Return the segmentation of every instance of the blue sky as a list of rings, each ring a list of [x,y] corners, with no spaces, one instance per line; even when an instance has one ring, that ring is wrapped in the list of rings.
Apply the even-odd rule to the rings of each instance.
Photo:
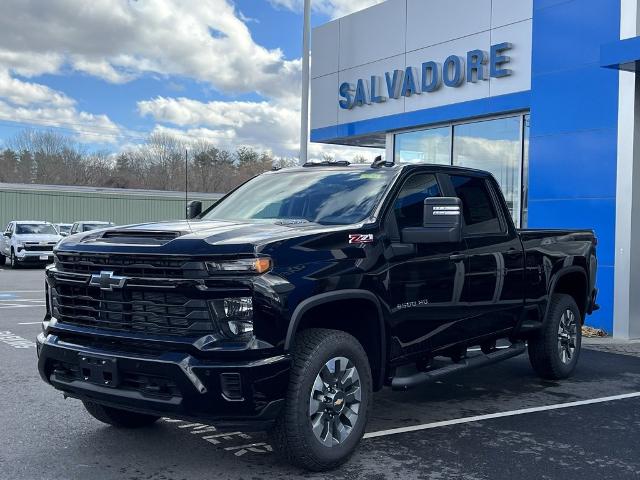
[[[33,128],[50,128],[69,135],[89,148],[117,151],[131,147],[153,132],[169,133],[186,141],[205,140],[223,148],[231,149],[246,145],[282,156],[297,156],[302,25],[301,0],[91,0],[50,0],[46,2],[27,2],[23,0],[4,0],[3,10],[14,14],[0,17],[0,142],[6,142],[27,125]],[[382,0],[315,0],[312,23],[316,25]],[[318,155],[327,147],[315,146],[314,150]]]

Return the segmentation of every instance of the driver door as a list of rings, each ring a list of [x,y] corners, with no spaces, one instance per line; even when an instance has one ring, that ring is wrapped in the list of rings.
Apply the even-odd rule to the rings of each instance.
[[[411,254],[402,256],[392,253],[387,254],[388,264],[387,281],[392,324],[391,329],[391,360],[418,358],[431,351],[454,343],[461,334],[459,327],[465,317],[465,309],[460,302],[468,269],[468,260],[463,254],[465,247],[464,241],[459,243],[435,243],[408,245],[412,250]],[[423,227],[424,202],[427,198],[442,197],[442,178],[428,172],[420,172],[408,177],[399,191],[385,220],[385,228],[389,245],[401,243],[402,229],[409,227]]]

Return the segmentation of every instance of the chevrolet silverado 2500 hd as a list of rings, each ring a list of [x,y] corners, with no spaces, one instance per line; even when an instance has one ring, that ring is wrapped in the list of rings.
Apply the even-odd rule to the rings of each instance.
[[[596,240],[591,230],[516,230],[498,184],[488,172],[437,165],[393,165],[376,161],[372,167],[341,164],[319,164],[265,173],[238,187],[194,220],[117,227],[68,237],[55,246],[55,262],[46,271],[47,314],[38,341],[39,371],[43,379],[69,397],[80,399],[94,418],[117,427],[141,427],[165,416],[213,423],[220,428],[268,429],[275,449],[288,461],[311,470],[329,469],[343,463],[356,447],[365,430],[373,393],[386,385],[401,391],[461,370],[493,363],[527,351],[533,368],[543,378],[562,379],[574,372],[581,350],[581,324],[596,307]],[[509,348],[495,348],[498,339],[509,339]]]

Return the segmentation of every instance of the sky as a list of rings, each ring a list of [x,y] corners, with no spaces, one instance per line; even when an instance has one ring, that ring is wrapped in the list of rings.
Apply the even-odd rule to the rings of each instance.
[[[70,136],[90,149],[100,149],[118,152],[143,141],[152,132],[169,132],[187,141],[206,140],[221,148],[233,150],[242,145],[284,157],[298,156],[301,74],[302,0],[46,0],[4,0],[0,22],[0,145],[25,128],[51,129]],[[312,25],[318,25],[377,3],[383,0],[312,0]],[[324,154],[347,159],[362,152],[358,149],[312,144],[311,153],[315,158]]]

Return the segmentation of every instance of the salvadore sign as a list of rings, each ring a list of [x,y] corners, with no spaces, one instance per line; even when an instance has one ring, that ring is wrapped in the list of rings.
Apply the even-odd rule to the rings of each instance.
[[[472,50],[467,52],[466,58],[456,55],[450,55],[441,63],[431,60],[423,62],[420,67],[414,66],[409,66],[404,70],[395,70],[386,72],[382,75],[373,75],[369,78],[359,79],[355,83],[345,82],[339,86],[339,107],[348,110],[365,105],[377,104],[402,97],[410,97],[414,95],[429,94],[443,88],[458,88],[466,82],[475,83],[488,80],[490,77],[499,78],[510,76],[513,72],[508,67],[510,60],[508,53],[514,46],[508,42],[491,45],[489,53],[483,50]]]

